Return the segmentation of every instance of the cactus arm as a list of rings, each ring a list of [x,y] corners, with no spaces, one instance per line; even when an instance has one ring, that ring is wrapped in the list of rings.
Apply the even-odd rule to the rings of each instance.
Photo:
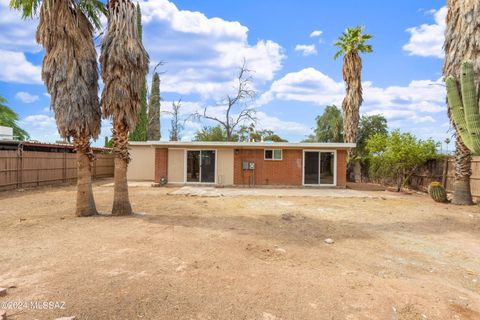
[[[452,117],[456,127],[465,145],[466,145],[471,151],[473,147],[470,136],[468,131],[461,98],[460,93],[457,86],[457,83],[454,77],[451,76],[446,79],[448,102]]]
[[[476,148],[480,148],[480,143],[478,142],[480,138],[480,113],[478,105],[478,100],[475,85],[473,63],[468,61],[462,62],[461,71],[461,87],[463,102],[465,119],[468,131],[472,140],[472,143],[474,143]]]

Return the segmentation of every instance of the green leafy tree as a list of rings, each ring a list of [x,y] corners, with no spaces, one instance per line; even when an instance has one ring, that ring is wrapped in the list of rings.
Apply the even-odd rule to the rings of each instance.
[[[360,122],[358,136],[357,141],[357,145],[354,152],[355,166],[354,171],[360,172],[361,180],[367,175],[369,166],[369,154],[367,148],[367,141],[373,136],[377,134],[386,135],[388,134],[388,127],[386,118],[382,115],[362,115]]]
[[[281,138],[279,135],[275,134],[273,130],[266,130],[268,129],[260,130],[256,129],[254,122],[248,126],[244,125],[240,127],[236,134],[237,141],[251,141],[252,139],[257,142],[262,141],[284,142],[288,142],[288,140]]]
[[[370,177],[377,179],[381,179],[386,177],[394,179],[397,185],[397,191],[401,190],[415,170],[430,160],[437,158],[437,144],[431,139],[424,141],[418,139],[410,133],[401,133],[398,129],[389,134],[376,134],[367,140],[366,147],[369,153],[369,159],[370,163],[369,172]]]
[[[145,77],[141,91],[140,100],[140,110],[139,119],[137,124],[134,129],[129,135],[129,140],[134,141],[147,141],[148,137],[148,127],[147,104],[147,82]],[[139,39],[143,44],[143,39],[142,34],[143,30],[141,8],[138,2],[136,6],[137,14],[137,27]]]
[[[111,139],[107,136],[105,136],[104,147],[107,148],[112,148],[113,146],[113,140]]]
[[[326,107],[322,115],[317,116],[316,120],[317,126],[314,130],[314,134],[310,135],[303,141],[308,142],[343,142],[343,118],[341,110],[334,105],[331,105]]]
[[[386,135],[388,134],[388,126],[386,118],[382,115],[362,115],[360,120],[359,131],[357,141],[357,145],[355,151],[355,157],[361,160],[368,158],[367,142],[371,137],[377,134]]]
[[[13,128],[13,132],[14,138],[21,140],[26,140],[30,138],[28,133],[19,126],[18,123],[19,117],[17,113],[4,104],[7,102],[4,98],[0,96],[0,126],[3,126]]]
[[[196,141],[204,141],[208,142],[221,141],[227,141],[227,134],[225,130],[220,126],[209,127],[205,126],[201,130],[197,131],[195,135],[193,140]]]

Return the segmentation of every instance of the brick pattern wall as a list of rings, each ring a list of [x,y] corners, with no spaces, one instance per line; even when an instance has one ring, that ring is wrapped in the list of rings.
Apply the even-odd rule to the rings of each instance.
[[[234,153],[234,184],[239,186],[252,184],[253,180],[253,174],[252,170],[242,170],[242,161],[255,162],[255,185],[285,185],[302,186],[302,165],[303,151],[299,150],[283,149],[283,160],[264,160],[264,149],[237,149]]]
[[[345,150],[337,150],[337,186],[340,187],[344,188],[346,187],[347,179],[347,165],[346,161],[347,153]]]
[[[303,164],[303,150],[283,149],[283,158],[281,161],[273,160],[264,160],[264,149],[238,149],[234,151],[234,184],[238,186],[253,184],[253,174],[252,170],[242,170],[242,161],[255,162],[255,185],[297,186],[301,186],[303,182],[302,166]],[[155,148],[155,182],[159,183],[162,176],[168,178],[168,148]],[[345,189],[347,180],[346,174],[347,168],[346,160],[347,152],[343,150],[337,150],[337,186]]]
[[[155,182],[159,184],[161,177],[166,177],[168,180],[168,148],[156,148],[155,151]]]

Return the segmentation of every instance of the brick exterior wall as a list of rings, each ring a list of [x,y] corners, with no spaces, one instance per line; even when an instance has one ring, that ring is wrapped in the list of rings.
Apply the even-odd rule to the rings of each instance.
[[[168,180],[168,148],[156,148],[155,151],[155,181],[156,183],[160,183],[161,176],[162,177],[166,177]]]
[[[242,170],[242,161],[255,162],[255,185],[283,185],[302,186],[302,168],[303,150],[284,149],[282,161],[272,160],[264,160],[264,149],[237,149],[234,153],[234,184],[239,186],[252,184],[253,180],[253,174],[252,170]]]
[[[347,165],[346,160],[347,152],[344,150],[337,150],[337,187],[345,188],[347,183]]]
[[[264,186],[270,185],[275,186],[302,186],[303,182],[303,150],[299,149],[283,149],[283,157],[281,161],[273,160],[264,160],[264,149],[235,149],[234,154],[234,185],[240,186],[252,184],[253,178],[253,174],[252,170],[242,170],[242,161],[255,162],[255,185]],[[168,178],[168,148],[155,148],[155,182],[159,183],[162,176]],[[337,150],[337,186],[345,189],[347,180],[346,174],[347,168],[346,160],[347,152],[344,150]]]

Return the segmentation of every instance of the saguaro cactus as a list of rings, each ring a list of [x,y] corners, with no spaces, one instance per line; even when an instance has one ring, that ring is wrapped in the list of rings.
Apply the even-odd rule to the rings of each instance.
[[[466,61],[462,63],[461,68],[460,91],[456,80],[453,76],[449,76],[446,80],[447,91],[449,106],[454,123],[465,145],[470,149],[473,154],[480,154],[480,113],[478,95],[475,85],[475,81],[474,67],[472,61]]]

